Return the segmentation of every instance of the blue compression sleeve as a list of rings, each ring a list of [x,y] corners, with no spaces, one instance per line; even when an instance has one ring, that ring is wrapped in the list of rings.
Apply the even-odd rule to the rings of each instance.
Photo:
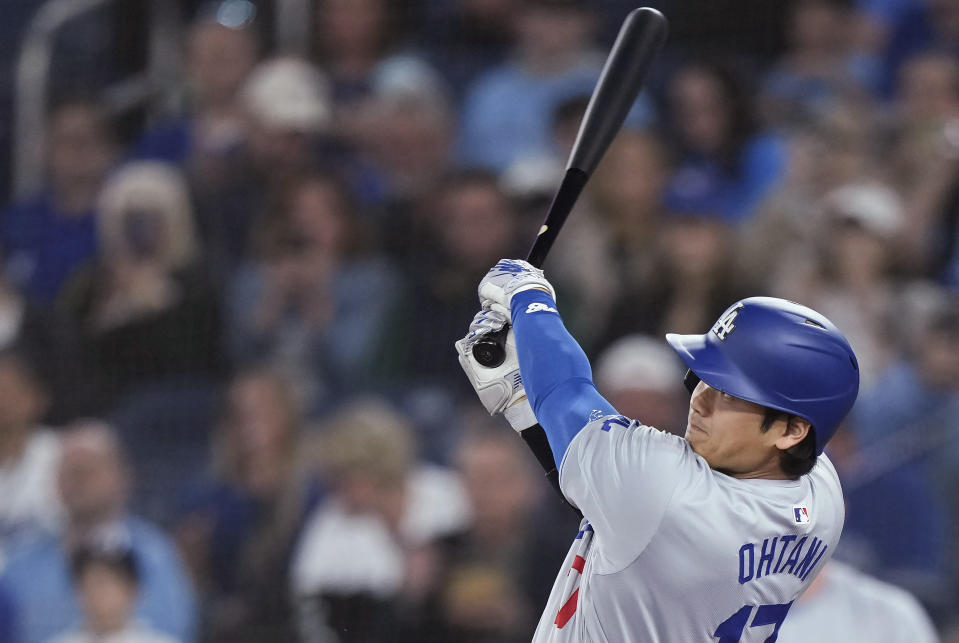
[[[511,300],[511,315],[523,384],[537,420],[545,431],[558,468],[569,445],[578,432],[587,424],[591,413],[598,410],[604,415],[617,413],[614,408],[599,394],[593,383],[590,365],[586,355],[564,326],[552,297],[544,291],[534,289],[517,293]]]

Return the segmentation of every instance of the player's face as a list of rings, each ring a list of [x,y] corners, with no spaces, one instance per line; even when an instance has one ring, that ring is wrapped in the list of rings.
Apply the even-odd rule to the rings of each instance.
[[[685,437],[695,452],[704,458],[712,468],[736,477],[774,477],[779,469],[779,456],[777,448],[778,430],[763,432],[761,428],[765,413],[764,407],[729,395],[713,388],[700,381],[692,393]]]

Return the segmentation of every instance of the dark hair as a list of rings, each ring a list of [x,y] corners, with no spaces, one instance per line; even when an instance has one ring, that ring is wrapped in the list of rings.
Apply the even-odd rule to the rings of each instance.
[[[398,3],[394,3],[387,0],[380,0],[380,7],[383,12],[381,30],[377,35],[376,50],[381,56],[391,51],[397,43],[402,42],[408,31],[406,20],[408,12],[400,11],[397,7]],[[325,25],[322,19],[323,5],[322,0],[310,4],[313,8],[311,17],[312,27],[312,33],[321,35],[312,39],[310,58],[322,67],[326,67],[335,56],[335,51],[330,50],[323,33]]]
[[[786,450],[780,450],[780,467],[786,475],[792,478],[797,478],[808,473],[814,466],[817,460],[815,430],[811,425],[809,431],[801,442]],[[761,428],[761,432],[767,432],[777,420],[784,419],[787,423],[797,416],[776,409],[766,408]]]
[[[293,224],[290,213],[297,197],[303,190],[311,186],[320,185],[331,190],[341,207],[337,214],[343,225],[344,236],[341,242],[344,256],[350,257],[361,254],[369,248],[372,234],[364,220],[360,207],[348,182],[342,174],[335,170],[324,166],[314,166],[284,177],[265,208],[269,215],[257,219],[252,237],[255,253],[262,258],[270,258],[305,246],[305,240]]]
[[[500,191],[500,179],[496,173],[488,169],[475,166],[458,166],[447,171],[438,179],[435,190],[438,195],[443,195],[466,187],[481,186],[488,187],[495,190]]]
[[[746,143],[759,131],[759,122],[751,98],[751,88],[747,86],[746,75],[732,62],[723,58],[711,58],[699,57],[685,63],[676,73],[677,76],[682,73],[690,72],[703,74],[716,83],[725,106],[725,138],[716,160],[724,170],[738,176]],[[680,148],[686,148],[686,142],[679,136],[678,131],[673,133]],[[673,128],[678,129],[674,121]]]
[[[85,571],[94,565],[100,565],[108,568],[121,576],[132,585],[138,585],[140,578],[139,569],[134,553],[130,548],[120,546],[112,547],[87,544],[76,548],[70,557],[70,571],[74,583],[78,583]]]

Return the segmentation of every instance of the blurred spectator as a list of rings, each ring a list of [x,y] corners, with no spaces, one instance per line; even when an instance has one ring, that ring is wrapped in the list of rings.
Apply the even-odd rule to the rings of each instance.
[[[877,87],[879,83],[878,61],[868,61],[856,56],[854,39],[856,16],[843,0],[799,0],[790,6],[789,49],[767,74],[763,80],[761,105],[767,122],[782,124],[814,114],[828,111],[843,94],[863,93]]]
[[[936,618],[940,618],[953,602],[954,590],[950,586],[948,566],[948,518],[945,505],[921,467],[908,456],[898,457],[895,448],[882,441],[864,442],[856,439],[854,425],[842,428],[830,442],[829,453],[842,480],[847,507],[843,535],[834,559],[848,563],[880,580],[894,584],[914,594]]]
[[[544,506],[563,507],[558,503],[552,506],[541,494],[550,492],[536,478],[532,462],[519,439],[503,427],[491,430],[488,420],[471,428],[459,443],[455,460],[464,482],[473,516],[466,529],[442,540],[435,548],[438,559],[435,578],[424,602],[419,630],[410,640],[426,642],[461,641],[465,643],[527,641],[544,606],[557,561],[562,559],[576,530],[572,514],[564,522],[564,516],[544,510]]]
[[[369,91],[370,76],[376,66],[388,56],[402,36],[402,31],[399,21],[400,14],[394,5],[386,0],[319,0],[315,3],[316,11],[316,26],[314,44],[316,60],[331,80],[333,102],[348,120],[348,113],[357,101],[365,97]]]
[[[293,616],[287,589],[290,557],[297,533],[318,492],[303,464],[302,407],[293,383],[270,369],[254,367],[239,371],[227,389],[223,412],[212,442],[212,478],[196,481],[187,492],[183,514],[174,532],[204,602],[204,641],[252,642],[293,640]]]
[[[867,394],[878,375],[896,355],[890,324],[894,310],[896,286],[891,277],[895,264],[895,250],[904,223],[902,203],[898,195],[882,183],[849,183],[827,193],[818,206],[819,212],[809,213],[820,219],[813,247],[815,253],[814,272],[804,283],[802,264],[778,265],[773,270],[771,284],[779,296],[805,303],[826,316],[844,331],[855,352],[860,369],[860,395]]]
[[[421,218],[413,222],[417,233],[407,237],[419,245],[410,248],[405,268],[410,272],[411,291],[417,293],[417,305],[408,307],[401,328],[406,334],[404,339],[393,343],[406,350],[409,382],[439,385],[455,395],[469,394],[469,387],[451,349],[453,342],[463,335],[463,320],[469,321],[477,310],[476,282],[498,258],[519,255],[518,242],[525,244],[528,238],[518,234],[515,213],[510,202],[500,188],[495,175],[482,170],[460,169],[451,171],[438,186],[427,203],[415,215]]]
[[[262,260],[248,265],[237,273],[229,295],[229,316],[231,348],[235,362],[266,359],[305,383],[310,389],[310,405],[317,408],[333,403],[342,392],[374,385],[373,376],[389,370],[390,360],[382,350],[386,331],[398,300],[400,281],[385,259],[363,252],[363,231],[356,208],[343,184],[331,173],[311,172],[290,183],[284,204],[260,239],[264,242]]]
[[[348,169],[349,181],[360,199],[366,203],[383,201],[393,186],[389,184],[392,176],[378,177],[375,168],[366,168],[355,153],[382,135],[396,134],[396,122],[377,123],[370,120],[371,101],[375,104],[384,93],[385,85],[394,82],[390,77],[400,76],[403,83],[430,84],[430,92],[436,92],[443,83],[437,71],[419,54],[405,47],[404,18],[410,18],[417,8],[383,0],[319,0],[314,3],[315,13],[314,59],[329,79],[332,116],[329,140],[338,165]],[[390,149],[382,148],[379,153],[405,154],[403,148]]]
[[[0,216],[0,241],[6,278],[32,302],[42,305],[50,304],[77,267],[93,257],[97,249],[97,218],[94,211],[100,187],[115,157],[111,126],[101,108],[92,102],[81,99],[68,99],[52,108],[48,118],[49,139],[46,146],[47,179],[40,192],[23,201],[11,204]]]
[[[908,315],[899,321],[905,325],[907,353],[904,358],[890,365],[880,376],[872,391],[858,400],[854,415],[859,436],[866,444],[893,438],[908,432],[918,439],[910,441],[912,456],[928,456],[941,465],[932,469],[937,477],[955,475],[959,461],[959,406],[959,296],[953,293],[922,288],[911,302],[905,297],[901,306]],[[894,454],[900,458],[909,455],[900,451]]]
[[[603,61],[592,49],[594,19],[585,0],[521,0],[515,18],[517,40],[513,54],[507,62],[477,78],[468,91],[463,105],[460,155],[465,162],[501,171],[525,157],[548,156],[553,153],[548,119],[543,115],[550,115],[561,101],[572,96],[592,93]]]
[[[359,151],[373,167],[369,171],[378,175],[377,195],[367,188],[357,195],[363,200],[372,201],[374,196],[393,209],[408,207],[432,187],[447,169],[451,161],[455,116],[444,85],[435,72],[415,59],[394,57],[379,65],[373,74],[370,95],[356,119],[358,130],[356,134]]]
[[[617,293],[605,332],[601,335],[607,342],[627,334],[638,333],[661,337],[665,332],[696,333],[708,329],[727,307],[743,297],[759,294],[749,284],[749,280],[739,272],[733,230],[730,224],[715,216],[680,214],[667,215],[659,239],[651,280],[631,285]]]
[[[244,117],[239,99],[239,93],[258,56],[258,44],[251,16],[237,22],[226,20],[233,14],[225,14],[219,7],[226,3],[216,3],[206,10],[202,10],[190,26],[186,47],[186,59],[184,67],[184,105],[182,113],[148,130],[136,144],[134,154],[139,157],[158,160],[184,166],[198,184],[224,180],[222,173],[228,169],[221,158],[232,154],[242,142],[245,134]]]
[[[60,526],[61,508],[56,486],[56,473],[60,451],[59,438],[48,428],[39,424],[48,403],[47,393],[26,353],[17,347],[8,347],[0,350],[0,435],[0,555],[0,570],[3,565],[3,560],[17,549],[44,535],[55,533]]]
[[[897,106],[890,174],[905,199],[907,224],[899,241],[900,253],[906,267],[919,274],[928,274],[959,257],[956,228],[955,193],[959,180],[959,63],[953,55],[931,52],[911,58],[901,67],[897,89]]]
[[[918,293],[906,292],[912,299],[904,297],[896,320],[904,324],[907,351],[903,358],[893,363],[881,374],[872,390],[860,398],[854,410],[855,427],[860,442],[876,449],[870,460],[889,468],[899,463],[913,463],[936,491],[939,501],[945,503],[949,522],[946,540],[950,548],[946,569],[955,570],[959,561],[959,550],[956,546],[959,523],[956,519],[956,489],[959,482],[959,362],[959,300],[955,294],[920,287]],[[944,609],[955,611],[953,602]]]
[[[550,257],[550,274],[563,294],[564,317],[568,326],[588,346],[599,348],[615,338],[603,335],[615,301],[625,291],[638,290],[660,278],[653,271],[664,225],[662,203],[664,189],[670,173],[668,153],[663,142],[652,131],[626,128],[617,136],[589,184],[577,212],[572,214]],[[572,129],[574,138],[579,123],[578,117]],[[545,206],[536,217],[541,221],[545,211]],[[551,194],[559,183],[558,179],[550,188]]]
[[[460,482],[449,470],[416,463],[412,429],[398,412],[374,399],[360,400],[333,416],[322,428],[317,450],[321,469],[331,494],[312,512],[300,537],[291,572],[292,586],[301,608],[301,633],[307,638],[326,627],[338,633],[340,643],[372,642],[392,639],[404,617],[403,601],[417,594],[419,576],[427,572],[416,569],[416,552],[438,539],[462,528],[468,517],[467,505]]]
[[[54,643],[91,643],[95,641],[122,641],[126,643],[177,643],[175,639],[152,628],[136,623],[132,618],[141,581],[139,567],[133,551],[120,546],[82,546],[71,555],[70,572],[83,613],[83,626],[54,638]]]
[[[152,382],[185,375],[208,376],[216,372],[220,363],[218,306],[200,259],[188,191],[181,175],[169,166],[152,161],[127,164],[110,179],[99,198],[100,253],[96,262],[74,278],[58,302],[63,313],[79,328],[87,350],[86,359],[92,374],[98,380],[103,403],[108,404],[118,396]]]
[[[680,154],[679,164],[667,188],[666,203],[668,209],[719,215],[730,222],[740,222],[751,217],[761,202],[782,177],[785,169],[786,152],[782,139],[761,131],[743,78],[728,65],[714,61],[701,61],[684,64],[671,78],[667,88],[669,126]]]
[[[249,152],[255,168],[264,173],[268,179],[279,180],[308,167],[316,160],[316,137],[327,129],[331,116],[328,83],[320,72],[303,60],[291,57],[282,57],[264,61],[255,68],[243,87],[242,98],[251,123],[250,147]]]
[[[60,96],[78,91],[89,92],[102,87],[104,83],[115,78],[118,71],[124,65],[110,29],[110,22],[117,18],[117,5],[106,3],[70,20],[68,28],[55,32],[49,42],[51,46],[50,71],[47,80],[51,95]],[[19,0],[5,4],[4,20],[0,24],[0,204],[8,201],[8,172],[14,161],[10,153],[15,134],[12,130],[15,126],[16,82],[18,55],[26,41],[29,27],[35,25],[47,0]]]
[[[60,495],[67,515],[62,533],[48,536],[19,551],[9,560],[2,579],[14,602],[19,643],[43,643],[56,634],[81,625],[81,608],[75,596],[70,576],[70,558],[77,549],[90,543],[121,540],[128,543],[141,567],[141,589],[136,602],[136,619],[183,641],[193,641],[196,617],[193,591],[178,556],[169,538],[154,526],[128,513],[125,508],[129,485],[129,475],[116,436],[110,427],[93,420],[82,420],[68,427],[63,434],[58,478]]]
[[[502,63],[506,57],[513,42],[514,30],[514,15],[522,0],[427,0],[424,4],[424,18],[420,36],[432,62],[450,83],[456,98],[461,97],[472,81],[483,72]]]
[[[815,640],[819,643],[867,643],[877,641],[888,643],[938,643],[939,639],[932,622],[916,599],[903,590],[870,577],[842,563],[833,560],[829,562],[813,581],[809,588],[790,609],[789,614],[779,631],[778,642],[787,643]]]
[[[240,91],[239,100],[244,113],[247,132],[244,145],[230,161],[230,166],[222,181],[195,185],[198,228],[208,250],[208,259],[218,280],[226,280],[241,262],[250,256],[254,232],[270,215],[270,207],[281,197],[289,180],[325,159],[324,138],[332,117],[328,83],[324,75],[304,60],[292,57],[277,57],[263,61],[251,72]]]
[[[916,56],[905,63],[901,69],[898,90],[898,117],[892,170],[907,201],[907,217],[910,223],[903,238],[901,254],[907,267],[917,273],[940,279],[955,288],[959,281],[959,209],[956,204],[959,197],[959,82],[959,64],[952,55],[932,52]]]
[[[884,175],[885,152],[882,137],[877,135],[879,128],[876,107],[870,103],[844,100],[827,111],[790,128],[787,133],[788,155],[784,178],[764,201],[751,221],[739,231],[744,271],[748,274],[759,276],[761,281],[770,282],[778,280],[787,269],[805,278],[813,271],[816,258],[812,252],[817,242],[823,218],[815,215],[815,207],[826,193],[843,185],[871,181],[881,181]]]
[[[670,350],[663,340],[641,335],[627,335],[611,343],[597,358],[595,373],[596,388],[618,411],[627,417],[636,419],[646,425],[681,436],[685,434],[688,404],[688,392],[683,385],[684,371],[674,352]]]

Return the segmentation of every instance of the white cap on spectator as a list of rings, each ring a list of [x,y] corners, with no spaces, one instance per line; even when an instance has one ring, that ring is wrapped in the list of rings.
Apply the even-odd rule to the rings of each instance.
[[[595,381],[600,391],[642,390],[666,393],[677,390],[683,379],[683,369],[675,355],[664,343],[643,335],[629,335],[615,341],[601,354],[597,362]]]
[[[271,128],[311,132],[321,132],[331,120],[332,108],[327,81],[320,71],[302,59],[290,57],[282,57],[263,62],[253,70],[243,89],[243,101],[248,111],[261,123]]]
[[[904,222],[902,201],[895,191],[880,183],[869,182],[848,184],[830,191],[824,198],[825,210],[830,217],[847,219],[857,223],[865,229],[881,237],[887,238],[893,235],[900,229]]]

